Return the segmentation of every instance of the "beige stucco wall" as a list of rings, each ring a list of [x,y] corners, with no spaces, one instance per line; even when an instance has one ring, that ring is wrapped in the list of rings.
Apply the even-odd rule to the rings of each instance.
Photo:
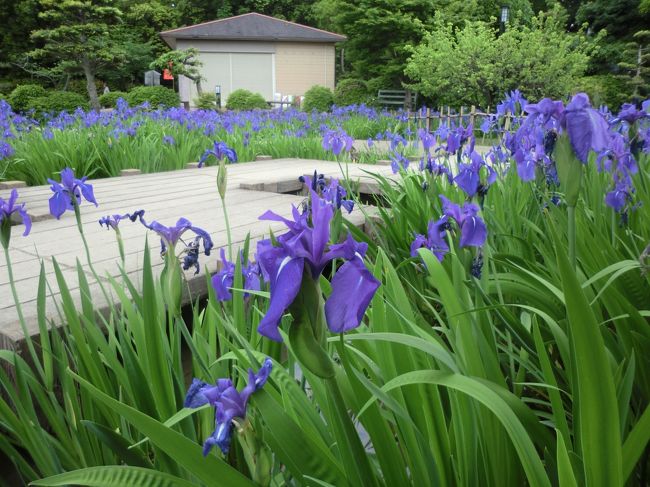
[[[176,49],[197,48],[203,65],[201,70],[204,78],[202,85],[205,92],[213,92],[215,85],[220,85],[222,90],[222,101],[224,105],[229,93],[236,89],[243,88],[260,93],[271,101],[275,92],[284,95],[302,96],[312,85],[320,85],[335,89],[335,49],[333,44],[241,41],[232,42],[224,41],[184,40],[178,39]],[[189,94],[189,100],[182,100],[192,102],[197,95],[195,86],[192,84],[180,91]],[[182,85],[186,84],[189,80],[183,80]]]
[[[305,43],[290,43],[276,42],[275,64],[276,91],[286,95],[303,95],[312,85],[319,85],[335,89],[335,49],[333,44]]]

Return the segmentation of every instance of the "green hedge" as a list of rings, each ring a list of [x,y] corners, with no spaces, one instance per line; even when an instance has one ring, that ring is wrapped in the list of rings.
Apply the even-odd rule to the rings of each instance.
[[[38,113],[58,113],[62,111],[72,112],[79,107],[88,111],[89,105],[85,97],[75,92],[59,91],[50,91],[44,96],[33,98],[28,102],[28,109],[32,109]]]
[[[326,112],[330,110],[334,102],[334,95],[330,89],[322,86],[314,85],[305,93],[302,105],[303,110],[310,112],[313,110],[320,112]]]
[[[202,109],[209,110],[213,110],[217,109],[216,101],[216,95],[213,93],[204,93],[194,99],[194,103],[197,108]]]
[[[128,92],[126,100],[131,106],[136,106],[148,102],[154,110],[160,106],[167,107],[178,107],[180,104],[180,99],[178,94],[174,91],[168,88],[161,86],[155,86],[151,87],[145,86],[141,86],[135,88]]]
[[[334,92],[334,103],[338,106],[346,106],[356,104],[367,103],[370,97],[367,85],[364,80],[359,79],[349,78],[339,81]]]
[[[27,84],[25,85],[19,85],[12,91],[7,100],[15,112],[27,111],[30,107],[30,101],[36,98],[47,96],[47,91],[42,86],[33,84]]]
[[[118,98],[122,98],[126,100],[128,95],[126,92],[116,91],[112,91],[114,92],[109,92],[104,94],[99,97],[99,102],[101,107],[106,108],[115,108]]]
[[[226,107],[229,110],[243,110],[264,109],[268,109],[268,104],[261,94],[252,92],[244,89],[237,89],[230,94],[227,100]]]

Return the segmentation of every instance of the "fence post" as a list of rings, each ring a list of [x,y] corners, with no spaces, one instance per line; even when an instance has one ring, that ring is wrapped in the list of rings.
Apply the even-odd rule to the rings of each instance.
[[[464,118],[464,108],[462,105],[460,109],[459,122],[459,126],[462,126],[464,121],[463,116]]]
[[[425,124],[427,132],[430,132],[430,126],[431,128],[430,119],[430,109],[428,106],[426,109],[426,119]]]
[[[451,124],[451,111],[450,106],[447,106],[447,123],[449,127]]]
[[[472,126],[474,128],[475,120],[476,109],[474,105],[471,106],[470,118],[470,122]]]

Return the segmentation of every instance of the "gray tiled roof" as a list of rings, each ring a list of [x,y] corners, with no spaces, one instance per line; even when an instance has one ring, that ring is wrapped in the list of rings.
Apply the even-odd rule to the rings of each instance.
[[[260,14],[256,13],[249,13],[237,16],[161,32],[160,36],[174,49],[177,39],[233,40],[281,41],[334,43],[346,40],[345,36]]]

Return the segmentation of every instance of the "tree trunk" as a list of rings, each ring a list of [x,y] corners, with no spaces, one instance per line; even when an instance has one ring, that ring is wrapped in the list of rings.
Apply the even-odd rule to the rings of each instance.
[[[196,86],[197,90],[197,93],[200,97],[203,93],[203,92],[201,84],[201,78],[197,78],[195,81]]]
[[[90,105],[93,110],[98,111],[100,110],[100,106],[96,87],[95,82],[95,74],[90,61],[86,57],[82,61],[82,67],[86,78],[87,90],[90,102]]]

